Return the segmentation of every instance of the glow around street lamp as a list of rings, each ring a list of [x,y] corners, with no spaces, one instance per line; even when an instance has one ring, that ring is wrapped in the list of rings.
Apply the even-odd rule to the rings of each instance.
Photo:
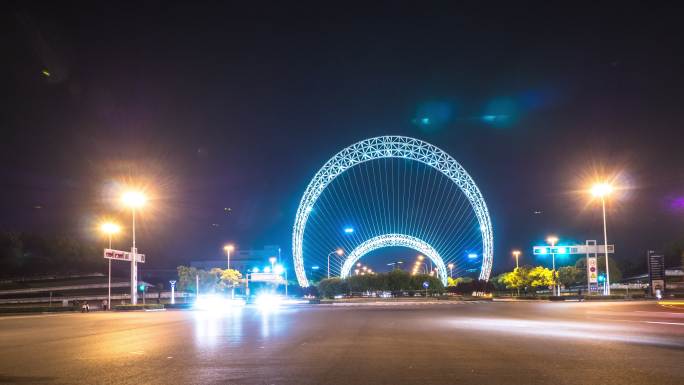
[[[591,190],[591,194],[595,197],[603,198],[611,194],[614,190],[611,184],[605,183],[597,183],[592,186]]]
[[[111,222],[105,222],[100,225],[100,231],[106,235],[110,235],[115,234],[120,232],[121,228],[119,225]]]
[[[133,208],[139,208],[145,205],[147,198],[143,192],[137,191],[128,191],[123,194],[121,199],[123,204],[128,207]]]

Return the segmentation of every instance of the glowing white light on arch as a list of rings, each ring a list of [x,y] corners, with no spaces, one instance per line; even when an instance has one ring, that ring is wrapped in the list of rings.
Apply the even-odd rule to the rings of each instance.
[[[362,243],[351,252],[346,259],[342,268],[341,277],[345,278],[349,276],[357,261],[365,255],[375,250],[386,247],[405,247],[410,248],[419,252],[431,259],[435,264],[437,268],[439,278],[446,287],[447,283],[447,276],[446,267],[442,258],[436,250],[429,244],[415,237],[403,234],[386,234],[374,237]]]
[[[292,237],[293,245],[293,256],[296,275],[300,286],[305,287],[310,286],[304,268],[303,244],[305,228],[309,217],[317,200],[329,184],[338,176],[350,168],[361,163],[384,158],[398,158],[416,161],[427,165],[435,169],[455,183],[465,195],[473,209],[478,221],[482,238],[482,262],[479,279],[488,280],[491,272],[493,257],[493,234],[490,216],[484,198],[471,177],[455,159],[439,148],[426,142],[413,138],[402,136],[381,136],[368,139],[355,143],[339,152],[324,164],[322,168],[317,172],[305,190],[296,214]]]

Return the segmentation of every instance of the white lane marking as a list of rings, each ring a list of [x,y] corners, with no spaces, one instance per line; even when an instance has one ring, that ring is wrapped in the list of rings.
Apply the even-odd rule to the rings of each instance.
[[[636,323],[659,324],[667,325],[684,326],[684,323],[669,322],[659,321],[647,321],[637,320],[615,319],[601,318],[595,317],[590,317],[588,318],[593,319],[605,322],[619,322]]]
[[[651,321],[643,321],[643,322],[651,324],[658,324],[669,325],[684,326],[684,323],[669,322]]]
[[[643,313],[656,316],[664,315],[675,316],[675,318],[684,318],[684,312],[674,312],[648,311],[635,311],[638,313]]]

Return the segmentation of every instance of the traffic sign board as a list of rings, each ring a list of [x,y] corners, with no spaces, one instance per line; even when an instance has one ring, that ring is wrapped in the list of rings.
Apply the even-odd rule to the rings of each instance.
[[[594,284],[598,282],[597,267],[597,258],[593,257],[589,257],[588,259],[587,257],[587,265],[588,281],[589,285]]]
[[[536,255],[559,254],[590,254],[605,253],[604,245],[574,245],[570,246],[533,246],[533,254]],[[610,255],[615,252],[614,245],[608,245],[607,250]]]
[[[104,258],[107,259],[127,261],[132,261],[132,257],[133,253],[125,251],[110,249],[104,249]],[[141,263],[145,263],[145,254],[136,253],[136,262]]]
[[[249,280],[253,282],[263,282],[280,283],[284,282],[284,280],[281,275],[273,273],[250,273],[249,276]]]
[[[423,285],[423,287],[427,289],[429,287],[429,283],[428,281],[424,281],[422,285]]]

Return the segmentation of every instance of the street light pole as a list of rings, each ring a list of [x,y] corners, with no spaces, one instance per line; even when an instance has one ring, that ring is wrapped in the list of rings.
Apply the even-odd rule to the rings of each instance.
[[[515,250],[511,253],[514,255],[516,263],[516,271],[519,275],[519,255],[522,253],[518,250]],[[519,298],[520,294],[520,289],[521,288],[517,287],[517,295]]]
[[[605,198],[613,192],[613,186],[608,183],[598,183],[591,188],[591,192],[594,197],[600,197],[602,205],[603,226],[604,238],[604,248],[606,268],[606,279],[604,289],[604,295],[610,295],[609,261],[608,256],[608,247],[607,232],[606,215]]]
[[[137,257],[136,240],[135,230],[136,230],[135,224],[136,222],[136,211],[134,206],[132,209],[132,246],[131,253],[132,251],[131,270],[131,284],[131,304],[137,304],[137,266],[136,261]]]
[[[606,295],[611,295],[610,288],[609,262],[608,257],[608,250],[607,229],[606,218],[605,197],[603,196],[601,197],[602,205],[603,222],[604,242],[605,261],[606,267],[606,283],[604,291]]]
[[[229,244],[224,246],[224,250],[226,251],[227,257],[227,269],[230,269],[230,254],[234,247],[232,244]]]
[[[108,293],[107,306],[107,310],[111,310],[111,259],[108,259]],[[109,245],[109,249],[113,248],[112,247],[112,236],[110,231],[108,234]]]
[[[552,274],[554,293],[558,293],[556,295],[560,296],[560,290],[558,285],[557,284],[555,268],[555,252],[554,250],[555,244],[558,240],[558,238],[554,236],[551,236],[547,238],[547,243],[548,241],[551,245],[552,265]]]
[[[227,252],[227,269],[230,269],[230,249],[228,249]]]
[[[337,254],[338,256],[342,256],[344,252],[343,251],[341,248],[337,248],[339,249],[334,250],[327,255],[327,277],[329,280],[330,276],[330,258],[332,254]]]
[[[142,207],[145,203],[147,199],[143,193],[139,191],[128,191],[123,194],[122,201],[125,205],[131,208],[132,214],[132,245],[131,252],[132,256],[131,263],[131,304],[137,304],[137,259],[136,236],[136,231],[135,227],[136,221],[136,209]]]
[[[100,225],[100,230],[106,234],[108,238],[108,247],[111,251],[112,245],[112,235],[119,232],[120,228],[117,224],[110,222],[105,222]],[[108,288],[107,305],[107,309],[111,309],[111,258],[107,258],[108,260]]]

